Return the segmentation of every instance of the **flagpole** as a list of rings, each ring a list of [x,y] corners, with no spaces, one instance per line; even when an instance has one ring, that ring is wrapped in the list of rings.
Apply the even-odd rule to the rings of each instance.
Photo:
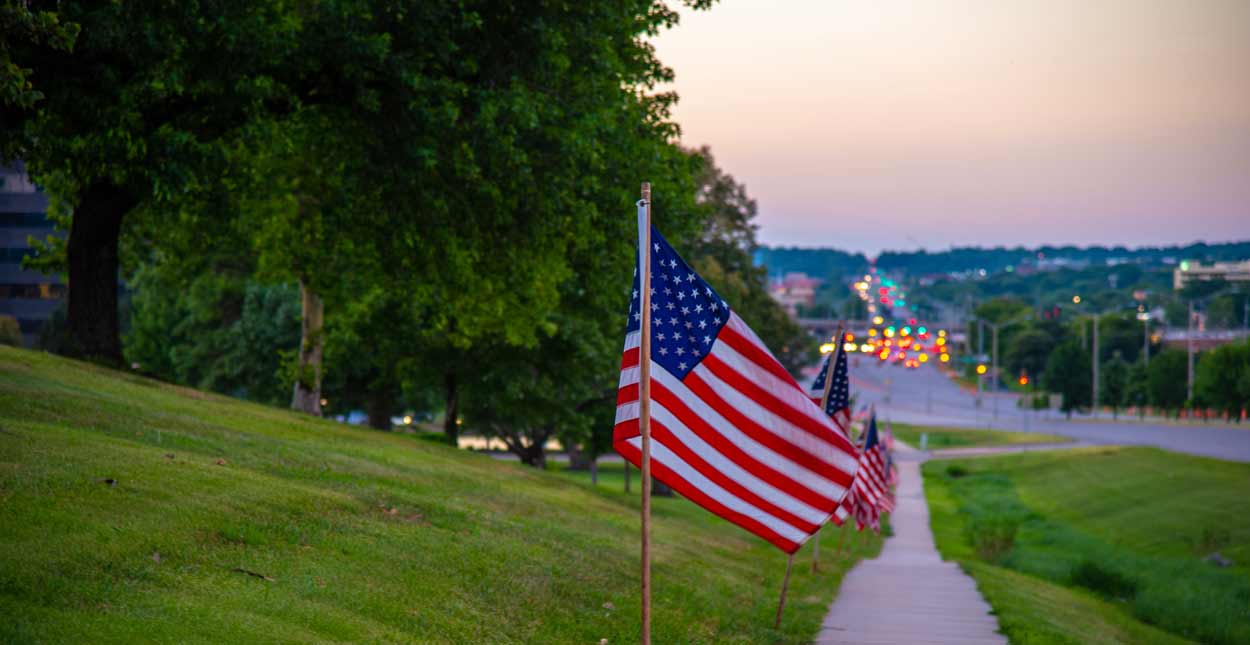
[[[844,328],[839,320],[837,331],[834,351],[826,367],[825,379],[823,391],[821,398],[821,406],[822,412],[827,412],[832,383],[832,378],[839,353],[842,349],[844,334]],[[813,573],[818,571],[820,547],[820,539],[823,528],[823,523],[818,529],[814,537],[814,546],[812,568]]]
[[[650,528],[651,484],[650,453],[651,318],[650,271],[651,189],[649,181],[641,184],[642,203],[638,213],[639,240],[640,300],[640,340],[639,423],[641,438],[641,607],[641,645],[651,645],[651,583]]]
[[[774,625],[774,629],[780,629],[782,614],[785,602],[795,553],[791,553],[788,557],[785,575],[783,581]]]

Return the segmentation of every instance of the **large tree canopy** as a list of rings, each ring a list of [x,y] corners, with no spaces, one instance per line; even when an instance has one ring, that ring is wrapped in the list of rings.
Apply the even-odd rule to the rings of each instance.
[[[431,305],[423,312],[425,324],[458,348],[490,334],[520,345],[535,343],[568,272],[564,251],[590,220],[579,215],[602,207],[607,182],[632,185],[611,174],[613,155],[644,153],[633,142],[673,136],[666,112],[673,97],[652,92],[656,84],[672,77],[642,38],[676,22],[676,14],[662,3],[646,1],[523,6],[507,2],[389,4],[369,1],[274,3],[211,0],[195,3],[56,3],[61,19],[82,26],[72,53],[37,38],[19,41],[4,52],[39,82],[40,101],[5,104],[4,152],[26,159],[34,177],[74,212],[66,250],[70,289],[68,328],[71,352],[116,361],[120,357],[116,295],[119,238],[136,227],[135,218],[161,222],[167,232],[183,224],[182,215],[239,168],[238,147],[287,140],[303,164],[287,163],[270,189],[296,191],[295,184],[314,176],[308,162],[334,167],[346,177],[316,182],[319,194],[288,198],[288,205],[340,204],[309,219],[312,227],[326,214],[350,212],[354,224],[363,221],[390,288],[401,288]],[[327,124],[328,142],[352,142],[350,147],[315,146],[299,134],[309,122]],[[308,247],[304,255],[323,260],[325,247]],[[252,159],[282,162],[285,157],[265,152]],[[372,208],[360,208],[360,193],[368,193]]]

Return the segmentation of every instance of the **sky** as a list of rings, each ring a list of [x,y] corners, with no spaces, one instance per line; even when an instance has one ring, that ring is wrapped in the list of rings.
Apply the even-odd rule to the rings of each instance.
[[[1250,0],[721,0],[708,11],[683,10],[681,24],[653,39],[659,58],[675,72],[679,102],[673,111],[685,146],[710,145],[718,164],[746,186],[759,203],[760,242],[773,245],[830,246],[874,254],[884,249],[1057,244],[1137,246],[1250,239]]]

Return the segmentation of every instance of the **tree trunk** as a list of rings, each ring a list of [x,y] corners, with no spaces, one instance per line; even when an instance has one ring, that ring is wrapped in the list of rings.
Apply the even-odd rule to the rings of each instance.
[[[673,492],[671,488],[661,482],[653,476],[652,479],[652,496],[660,496],[669,497],[673,496]]]
[[[574,444],[567,447],[567,453],[569,460],[568,470],[573,471],[583,471],[592,468],[592,458],[580,445]]]
[[[301,341],[297,374],[291,406],[295,410],[321,416],[321,391],[322,371],[324,302],[301,278],[300,285],[302,320],[301,325]]]
[[[108,181],[101,180],[93,183],[83,192],[75,209],[67,245],[68,276],[69,280],[65,351],[68,355],[120,365],[122,358],[119,329],[118,298],[119,259],[118,246],[123,218],[136,204],[136,200],[124,190]]]
[[[455,372],[446,372],[445,377],[445,394],[446,398],[444,427],[445,441],[452,446],[458,446],[459,433],[458,418],[458,384]]]
[[[382,430],[390,430],[392,426],[391,417],[394,405],[394,397],[389,387],[375,387],[370,390],[367,406],[368,423],[371,428]]]
[[[546,439],[542,441],[537,441],[527,446],[519,446],[515,452],[519,456],[522,463],[540,469],[545,469],[546,457],[544,444]]]

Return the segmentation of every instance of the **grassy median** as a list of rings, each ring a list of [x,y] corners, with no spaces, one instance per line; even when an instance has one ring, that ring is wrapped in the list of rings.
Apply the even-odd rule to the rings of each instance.
[[[1062,436],[1038,433],[1005,431],[982,429],[917,426],[898,423],[892,424],[895,437],[914,447],[919,448],[922,435],[928,434],[927,448],[931,450],[950,448],[1069,442],[1069,438]]]
[[[355,642],[626,643],[638,639],[638,516],[635,496],[401,435],[356,428],[178,387],[33,352],[0,347],[0,617],[0,642]],[[810,547],[801,552],[781,633],[770,629],[786,556],[762,541],[679,498],[655,500],[654,630],[656,642],[804,642],[813,638],[840,579],[853,561],[827,558],[821,574],[809,572]],[[857,556],[879,550],[880,540],[861,540]],[[824,553],[834,552],[837,532],[828,531]]]
[[[1250,643],[1250,466],[1144,448],[1101,447],[926,463],[923,469],[935,536],[943,556],[963,562],[998,615],[1003,629],[1014,642],[1175,642],[1182,639],[1213,643]]]

